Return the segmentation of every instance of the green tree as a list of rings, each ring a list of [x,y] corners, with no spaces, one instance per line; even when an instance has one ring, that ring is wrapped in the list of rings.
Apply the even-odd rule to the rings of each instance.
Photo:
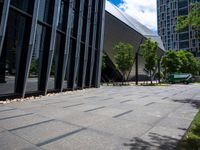
[[[123,80],[124,81],[128,79],[130,71],[134,63],[134,59],[133,46],[131,44],[127,43],[125,43],[119,42],[119,43],[115,45],[114,49],[117,53],[116,52],[115,58],[116,64],[118,69],[122,72]]]
[[[169,52],[168,50],[162,58],[161,63],[163,70],[164,68],[164,72],[165,78],[167,74],[169,74],[173,73],[178,72],[181,66],[181,61],[179,57],[177,55],[176,51],[172,50],[169,50]]]
[[[196,3],[191,3],[191,6],[190,11],[187,16],[180,16],[178,19],[178,23],[176,27],[176,30],[179,31],[186,29],[187,27],[191,27],[196,33],[197,38],[200,38],[200,2],[194,2]]]
[[[39,59],[33,59],[31,63],[30,70],[30,75],[36,75],[38,72],[39,63]]]
[[[102,69],[105,69],[106,67],[106,56],[105,52],[103,52],[102,57]]]
[[[140,45],[140,48],[142,52],[142,55],[145,61],[145,69],[149,72],[151,83],[152,84],[153,77],[156,70],[157,63],[158,61],[156,51],[158,47],[158,43],[151,40],[152,39],[146,39],[144,43]]]
[[[194,75],[198,74],[198,70],[199,64],[198,60],[196,59],[192,53],[185,50],[181,50],[177,52],[177,56],[179,57],[181,64],[179,70],[180,72],[185,73],[190,73]]]

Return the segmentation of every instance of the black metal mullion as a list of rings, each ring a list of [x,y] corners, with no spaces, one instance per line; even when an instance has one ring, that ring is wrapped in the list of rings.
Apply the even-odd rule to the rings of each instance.
[[[97,46],[98,52],[98,54],[96,55],[98,55],[96,67],[95,82],[95,87],[100,87],[101,78],[101,74],[102,68],[101,70],[102,62],[102,56],[103,50],[104,36],[105,20],[105,0],[102,1],[101,15],[100,20],[101,24],[100,22],[101,25],[99,26],[100,30],[99,28],[100,32],[99,31],[98,41],[99,41]]]
[[[78,29],[77,37],[76,46],[75,61],[74,70],[73,79],[72,83],[73,81],[72,89],[75,89],[76,88],[75,85],[76,80],[77,76],[79,62],[80,56],[80,49],[81,43],[82,31],[81,33],[82,29],[83,19],[83,15],[84,1],[81,1],[80,3],[79,10],[79,14]]]
[[[36,34],[37,27],[37,23],[39,11],[39,6],[40,0],[35,0],[34,6],[34,10],[32,20],[31,30],[30,34],[30,38],[29,42],[28,49],[27,57],[25,65],[26,65],[25,68],[25,72],[24,70],[25,75],[24,76],[24,80],[22,92],[22,97],[26,96],[25,95],[26,88],[28,76],[31,63],[33,51],[34,51],[34,47]]]
[[[85,48],[84,55],[83,70],[82,80],[82,84],[81,88],[84,88],[85,86],[86,74],[88,59],[89,43],[90,29],[92,12],[92,0],[89,0],[88,9],[87,24],[86,33],[86,37]]]
[[[3,45],[5,37],[7,23],[8,19],[9,9],[10,4],[10,0],[4,0],[3,5],[2,15],[1,19],[0,30],[0,56],[1,56]]]
[[[91,84],[93,76],[94,61],[95,59],[95,51],[96,39],[97,25],[97,23],[98,19],[97,21],[98,16],[97,18],[98,14],[98,4],[100,3],[97,3],[101,1],[97,0],[96,0],[95,5],[95,10],[94,14],[95,13],[94,17],[94,21],[93,28],[94,26],[93,31],[92,43],[91,58],[91,64],[90,68],[89,87],[91,87]]]
[[[53,21],[51,33],[50,45],[48,57],[47,71],[46,74],[45,79],[42,80],[45,80],[44,85],[45,83],[44,88],[45,88],[43,92],[44,92],[45,96],[47,94],[48,84],[48,83],[50,76],[51,67],[53,59],[54,52],[55,50],[56,34],[57,25],[59,17],[59,10],[60,0],[55,0],[54,9],[53,17]]]
[[[62,74],[61,85],[61,91],[63,90],[64,82],[67,69],[68,62],[69,56],[70,43],[70,39],[72,27],[72,22],[73,18],[72,16],[73,10],[73,6],[74,0],[70,0],[69,5],[68,19],[67,24],[66,34],[65,41],[64,57],[63,60]]]

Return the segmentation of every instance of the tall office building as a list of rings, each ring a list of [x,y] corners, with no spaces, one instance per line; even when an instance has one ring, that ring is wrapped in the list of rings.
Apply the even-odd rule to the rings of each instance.
[[[191,8],[190,7],[190,3],[196,1],[200,1],[200,0],[157,0],[157,5],[158,25],[158,33],[161,37],[164,44],[165,49],[168,50],[172,49],[173,50],[177,50],[175,51],[182,49],[187,50],[193,53],[195,57],[199,57],[200,55],[200,41],[196,38],[195,33],[190,27],[189,27],[183,31],[177,33],[175,30],[178,20],[178,16],[183,16],[187,15]]]
[[[55,91],[59,92],[64,90],[73,89],[79,89],[91,87],[99,87],[101,74],[101,54],[103,47],[104,19],[105,11],[105,0],[0,0],[0,99],[5,97],[14,96],[22,97],[29,94],[45,94],[51,91]]]

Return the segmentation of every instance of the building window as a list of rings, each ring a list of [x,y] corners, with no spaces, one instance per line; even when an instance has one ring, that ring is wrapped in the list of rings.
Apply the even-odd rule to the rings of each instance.
[[[11,5],[12,5],[18,8],[19,9],[20,9],[30,14],[34,13],[33,12],[34,1],[36,0],[11,0]]]

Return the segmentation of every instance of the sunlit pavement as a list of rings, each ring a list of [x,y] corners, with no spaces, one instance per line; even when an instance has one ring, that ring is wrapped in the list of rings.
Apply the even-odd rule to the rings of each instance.
[[[189,85],[155,86],[156,87],[142,86],[126,86],[122,87],[112,86],[104,86],[98,89],[90,89],[61,94],[54,96],[47,96],[36,100],[0,105],[0,150],[32,150],[36,149],[51,150],[109,150],[138,149],[164,149],[169,150],[175,148],[177,143],[182,137],[191,123],[200,105],[200,84],[191,84]]]

